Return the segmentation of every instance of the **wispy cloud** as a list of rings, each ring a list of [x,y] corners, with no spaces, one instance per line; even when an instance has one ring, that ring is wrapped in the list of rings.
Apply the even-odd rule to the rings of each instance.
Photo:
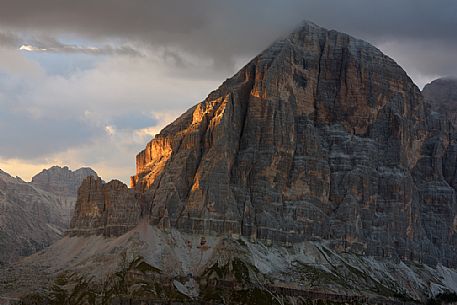
[[[0,168],[10,169],[22,162],[23,166],[18,167],[18,171],[9,171],[13,175],[22,174],[26,178],[34,174],[38,166],[52,163],[74,167],[88,165],[94,168],[107,179],[116,178],[128,182],[128,177],[135,172],[135,156],[159,130],[187,109],[201,100],[220,83],[221,79],[211,80],[178,76],[171,71],[168,63],[162,60],[161,52],[154,57],[128,56],[113,55],[99,58],[90,69],[76,71],[64,76],[47,73],[43,71],[32,78],[28,71],[33,71],[34,62],[19,50],[6,50],[26,60],[20,74],[12,69],[0,75],[0,130],[5,131],[0,133]],[[3,63],[0,55],[0,72],[8,62]],[[28,165],[29,173],[24,175]],[[51,58],[56,55],[48,54]]]
[[[282,1],[270,0],[240,0],[222,1],[200,0],[187,1],[175,0],[157,0],[153,1],[135,0],[124,1],[116,0],[81,1],[63,0],[59,1],[51,0],[34,1],[26,0],[2,0],[2,8],[0,12],[0,24],[5,29],[35,33],[45,33],[53,37],[69,33],[93,40],[120,39],[156,47],[167,47],[206,58],[213,58],[214,69],[223,69],[227,73],[239,57],[253,56],[277,37],[287,32],[305,18],[326,27],[349,33],[374,43],[379,43],[392,40],[399,41],[410,39],[426,43],[457,42],[455,13],[457,9],[457,0],[389,0],[377,1],[355,0],[286,0]],[[77,47],[72,46],[69,51],[97,52],[83,46]],[[39,45],[30,42],[23,42],[39,49],[54,48],[49,45]],[[130,49],[122,49],[115,51],[107,47],[103,52],[131,53]]]
[[[10,32],[0,32],[0,47],[12,47],[14,48],[21,44],[21,39],[16,35]]]
[[[31,52],[39,52],[62,53],[79,53],[95,55],[120,55],[139,56],[143,56],[143,54],[137,50],[129,46],[121,46],[115,47],[110,45],[106,45],[98,47],[79,45],[64,44],[57,41],[54,44],[47,45],[43,43],[37,45],[29,44],[22,44],[19,48],[19,50]]]
[[[63,43],[57,38],[46,35],[29,35],[22,33],[0,32],[0,48],[10,48],[30,52],[38,52],[59,53],[74,54],[105,55],[117,55],[140,56],[144,56],[144,54],[130,45],[124,44],[117,45],[111,44],[94,45],[86,44],[75,44]]]

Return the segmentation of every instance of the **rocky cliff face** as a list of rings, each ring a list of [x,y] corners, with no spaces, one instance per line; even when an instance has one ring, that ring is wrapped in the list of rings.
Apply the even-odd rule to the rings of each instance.
[[[201,103],[188,111],[158,134],[137,157],[137,172],[130,182],[138,194],[144,194],[135,215],[143,211],[152,224],[164,228],[174,227],[180,230],[197,234],[233,234],[286,245],[306,240],[326,240],[338,251],[424,262],[430,264],[455,265],[457,239],[455,189],[455,164],[457,156],[453,129],[428,112],[420,91],[396,63],[369,44],[338,32],[329,31],[307,22],[292,34],[274,44],[254,59]]]
[[[162,131],[137,158],[137,173],[132,182],[138,190],[153,193],[151,222],[194,232],[234,233],[248,235],[255,239],[270,239],[288,243],[311,238],[331,239],[342,249],[354,248],[363,253],[386,255],[398,248],[406,255],[407,228],[413,226],[408,219],[414,208],[412,178],[408,173],[420,158],[420,146],[427,134],[421,94],[401,68],[374,47],[346,35],[307,24],[285,39],[277,42],[252,61],[205,100]],[[384,202],[393,205],[384,214],[383,222],[372,219],[378,206],[384,206]]]
[[[90,176],[83,181],[78,193],[78,199],[76,203],[75,214],[71,221],[71,228],[69,231],[70,235],[84,235],[101,234],[109,236],[112,235],[120,235],[136,226],[139,221],[141,213],[141,208],[139,204],[140,195],[131,190],[122,182],[115,180],[105,184],[100,178]]]
[[[446,117],[448,119],[456,126],[457,122],[457,78],[440,78],[430,83],[425,86],[422,92],[424,96],[426,101],[430,104],[432,111],[439,113]]]
[[[72,172],[67,168],[53,167],[35,176],[30,184],[18,178],[14,178],[0,170],[0,264],[10,263],[22,256],[27,256],[48,246],[63,236],[69,225],[76,201],[76,184],[88,175],[96,174],[92,169],[83,169]]]
[[[64,258],[78,270],[87,270],[113,260],[121,248],[151,264],[155,274],[138,279],[148,281],[155,293],[147,300],[175,300],[174,289],[192,298],[203,300],[219,289],[234,294],[244,291],[250,294],[260,291],[279,304],[281,299],[297,304],[311,297],[349,303],[343,296],[356,295],[359,303],[387,303],[402,300],[423,300],[442,291],[457,291],[457,273],[453,268],[457,261],[457,217],[456,191],[457,132],[439,113],[430,111],[420,91],[396,63],[369,44],[338,32],[326,30],[310,23],[306,23],[289,36],[276,42],[213,92],[205,100],[189,110],[158,134],[136,158],[137,170],[131,181],[131,190],[117,180],[106,184],[99,179],[87,178],[81,186],[69,236],[41,257],[32,257],[29,263],[46,265],[52,255],[72,244],[78,254]],[[172,296],[163,294],[157,287],[170,287]],[[366,298],[382,296],[389,299],[369,302]],[[93,234],[112,237],[107,240]]]
[[[65,222],[64,211],[58,198],[52,194],[35,187],[29,183],[27,183],[18,178],[14,178],[4,172],[0,172],[0,265],[11,262],[22,256],[27,256],[48,246],[62,236],[67,225]]]
[[[57,195],[69,197],[76,197],[77,192],[82,182],[85,178],[89,176],[98,177],[96,172],[90,168],[82,168],[72,171],[66,166],[62,167],[58,166],[54,166],[44,170],[36,175],[32,179],[32,183],[37,186],[46,191],[53,193]]]
[[[78,190],[83,181],[86,177],[98,177],[96,172],[90,168],[85,167],[72,171],[66,166],[62,167],[58,166],[54,166],[44,170],[33,177],[32,178],[32,184],[43,190],[44,190],[58,196],[64,209],[64,220],[67,225],[68,226],[74,211]]]

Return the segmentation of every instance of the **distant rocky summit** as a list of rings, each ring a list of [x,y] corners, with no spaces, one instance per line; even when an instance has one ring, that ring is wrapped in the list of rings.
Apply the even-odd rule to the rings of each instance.
[[[92,168],[85,167],[72,171],[66,166],[62,167],[58,166],[54,166],[44,170],[33,177],[31,183],[41,189],[58,196],[64,208],[64,213],[65,223],[68,224],[73,214],[78,190],[85,178],[90,177],[98,177],[97,173]]]
[[[431,105],[432,112],[433,111],[441,114],[447,118],[457,127],[457,78],[448,77],[450,78],[441,78],[433,81],[425,86],[422,92],[426,101]]]
[[[36,175],[32,179],[32,183],[42,189],[57,195],[69,197],[76,197],[78,189],[85,178],[89,176],[98,177],[96,172],[90,168],[84,167],[74,171],[72,171],[66,166],[62,167],[56,166],[44,170]]]
[[[51,274],[65,270],[52,286],[58,293],[77,294],[83,299],[96,295],[109,296],[110,304],[170,303],[183,304],[414,304],[447,293],[457,293],[457,170],[457,134],[452,126],[429,109],[420,91],[399,65],[372,45],[345,34],[306,22],[290,35],[274,43],[206,98],[160,132],[136,158],[137,169],[130,188],[118,181],[106,183],[94,177],[87,178],[81,185],[68,235],[46,250],[29,258],[9,272],[10,282],[27,291],[40,288],[38,284],[26,284],[31,271],[14,274],[15,270],[41,270],[33,273],[34,283],[52,282]],[[73,274],[97,278],[91,285]]]
[[[67,168],[54,167],[46,170],[34,177],[32,182],[28,183],[19,178],[14,178],[0,170],[0,264],[11,263],[20,257],[30,255],[48,246],[63,236],[69,224],[76,200],[77,189],[83,180],[88,176],[98,176],[93,170],[84,168],[73,172]]]

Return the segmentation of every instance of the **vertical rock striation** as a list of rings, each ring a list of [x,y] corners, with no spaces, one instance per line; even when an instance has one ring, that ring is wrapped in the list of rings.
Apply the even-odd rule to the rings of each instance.
[[[290,35],[274,44],[251,61],[234,76],[226,81],[202,102],[189,110],[158,134],[136,158],[137,170],[131,181],[132,191],[123,186],[108,187],[88,178],[81,187],[72,229],[76,234],[89,230],[106,233],[109,227],[126,228],[115,232],[121,235],[144,215],[153,224],[163,228],[174,227],[180,230],[197,234],[239,234],[256,239],[288,244],[305,240],[323,240],[339,251],[381,257],[454,265],[457,260],[455,181],[455,166],[457,158],[454,130],[428,111],[421,93],[401,67],[370,44],[341,33],[326,30],[307,22]],[[108,213],[121,214],[121,209],[130,216],[108,218]]]
[[[83,182],[78,192],[78,197],[75,208],[75,214],[72,219],[69,232],[70,235],[103,235],[107,236],[116,235],[120,235],[136,226],[138,223],[141,211],[137,198],[138,197],[133,190],[129,190],[125,184],[119,181],[115,180],[105,184],[100,178],[89,176]]]
[[[72,171],[66,166],[62,167],[58,166],[52,166],[51,168],[45,169],[33,177],[32,178],[32,184],[39,188],[57,196],[61,202],[64,214],[63,215],[63,220],[67,227],[69,224],[75,208],[75,204],[78,190],[83,180],[88,176],[98,177],[96,172],[90,168],[85,167]]]
[[[29,183],[25,182],[19,178],[13,178],[8,174],[0,170],[0,266],[9,263],[16,261],[19,257],[29,255],[46,247],[61,237],[68,225],[66,215],[67,210],[64,203],[58,197],[51,193],[42,190]]]
[[[84,178],[90,175],[97,176],[96,172],[88,168],[83,168],[73,172],[66,168],[55,166],[34,176],[31,183],[24,182],[21,178],[14,178],[0,169],[0,264],[13,262],[22,256],[27,256],[48,246],[63,236],[64,232],[68,228],[75,205],[78,188]]]
[[[72,171],[66,166],[62,167],[58,166],[54,166],[44,170],[36,175],[32,179],[32,183],[44,190],[55,194],[61,196],[71,197],[75,197],[80,186],[82,182],[86,177],[91,176],[98,177],[96,172],[90,168],[84,167],[74,171]]]
[[[449,78],[441,78],[433,81],[425,86],[422,92],[426,101],[430,104],[432,111],[442,114],[444,116],[456,126],[457,122],[457,78],[447,77]]]

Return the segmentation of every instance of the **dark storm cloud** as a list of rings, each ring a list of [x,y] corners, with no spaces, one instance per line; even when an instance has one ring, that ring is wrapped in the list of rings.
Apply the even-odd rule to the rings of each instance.
[[[408,39],[425,42],[436,42],[457,43],[457,0],[388,0],[378,1],[356,0],[314,0],[310,1],[288,0],[281,1],[267,0],[236,0],[226,1],[204,0],[183,1],[177,0],[158,0],[154,1],[138,0],[82,0],[78,1],[46,0],[39,1],[21,0],[4,0],[0,8],[0,24],[5,27],[31,31],[45,31],[57,35],[62,32],[71,32],[94,38],[120,38],[140,41],[156,46],[174,47],[184,51],[205,56],[211,56],[220,67],[230,66],[234,57],[250,56],[267,46],[273,39],[288,31],[302,20],[307,19],[324,26],[344,31],[376,43],[384,41]]]
[[[107,44],[93,47],[84,45],[68,44],[64,43],[53,37],[41,35],[37,35],[32,37],[22,37],[19,35],[8,32],[0,32],[0,47],[14,48],[15,49],[20,48],[24,50],[39,52],[64,53],[72,54],[76,53],[80,54],[97,55],[119,55],[142,56],[142,53],[128,45],[114,46]]]
[[[141,53],[129,46],[120,46],[116,47],[109,45],[105,45],[93,47],[84,45],[69,44],[63,43],[57,39],[52,37],[36,37],[31,39],[23,39],[22,42],[21,49],[30,50],[40,52],[68,53],[80,53],[92,55],[111,55],[115,54],[120,55],[126,55],[137,56],[141,55]]]
[[[277,38],[289,32],[303,20],[308,20],[325,27],[348,33],[373,43],[399,62],[418,84],[422,85],[437,76],[457,75],[457,0],[181,0],[0,0],[0,137],[0,158],[19,158],[31,160],[79,148],[70,158],[75,162],[85,163],[89,160],[101,162],[110,156],[104,166],[113,173],[147,143],[135,133],[137,129],[165,123],[217,86],[219,82],[233,73],[235,68],[265,48]],[[128,176],[134,168],[122,168],[122,175]],[[34,52],[18,51],[21,46]],[[97,54],[126,56],[92,56]]]

